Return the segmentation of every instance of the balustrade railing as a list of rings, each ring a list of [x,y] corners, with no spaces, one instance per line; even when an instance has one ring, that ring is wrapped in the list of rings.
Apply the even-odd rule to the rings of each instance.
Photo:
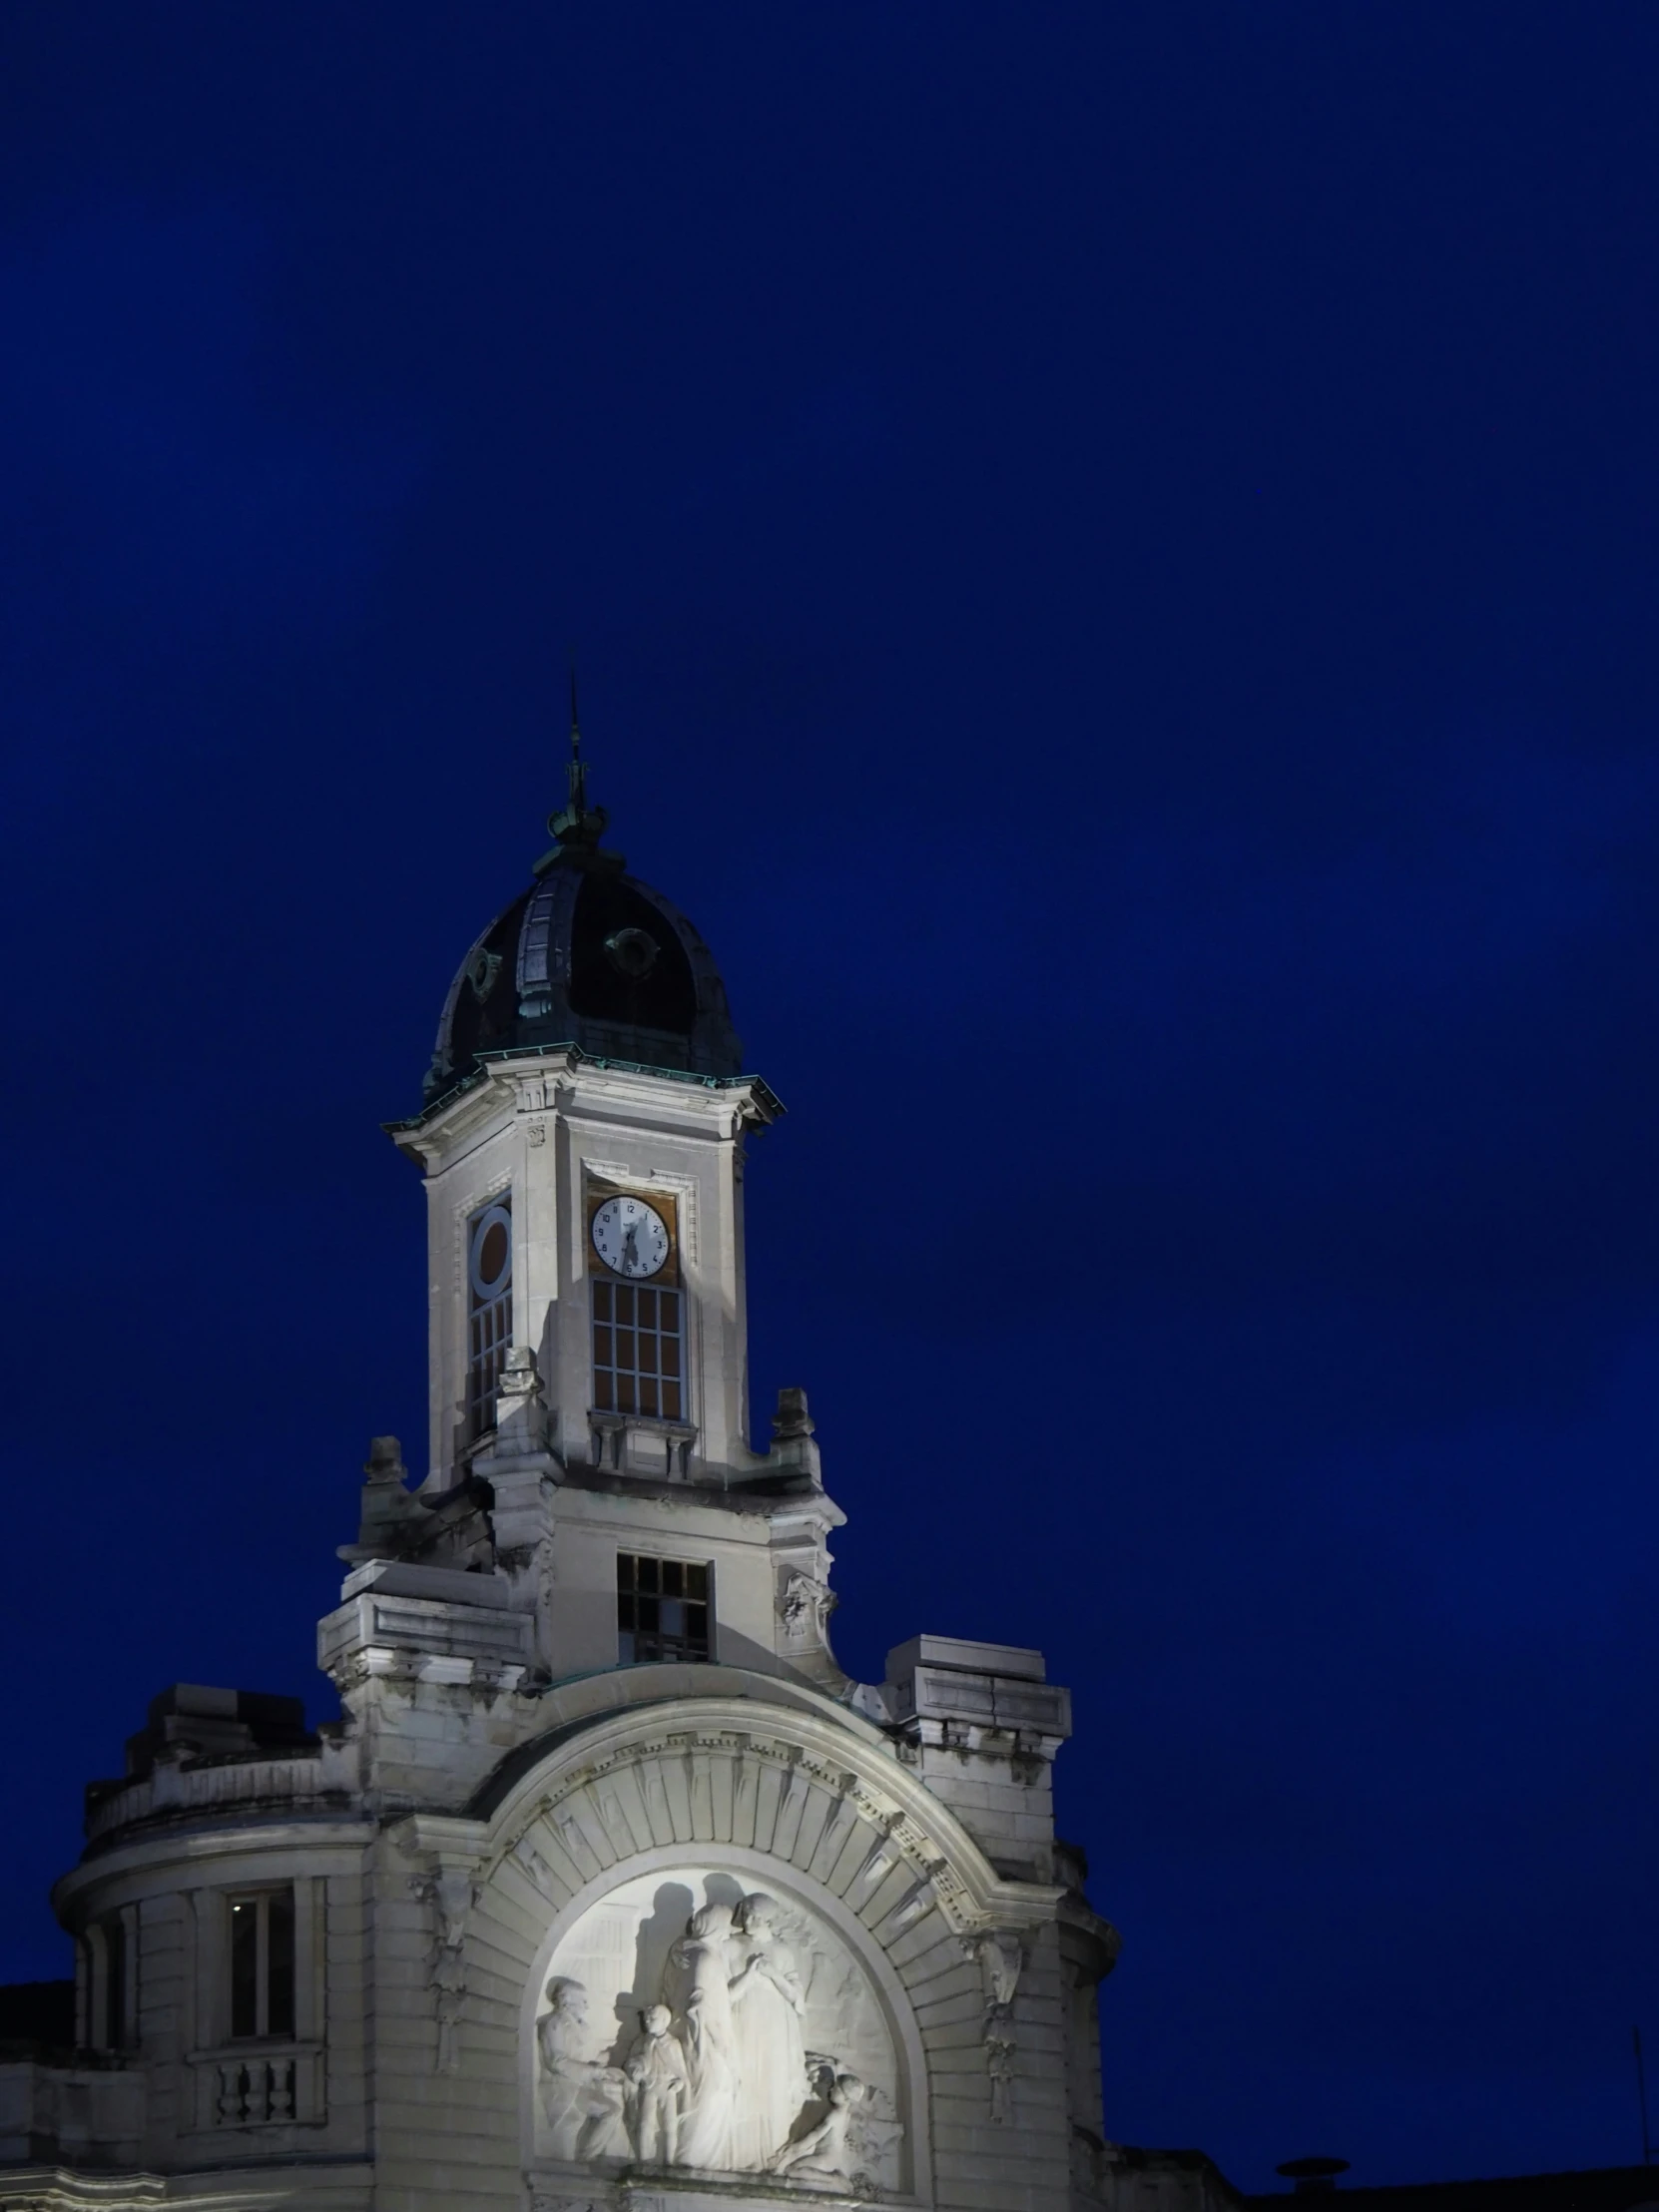
[[[217,2117],[220,2125],[241,2126],[290,2120],[294,2115],[295,2060],[292,2056],[254,2057],[217,2063]]]

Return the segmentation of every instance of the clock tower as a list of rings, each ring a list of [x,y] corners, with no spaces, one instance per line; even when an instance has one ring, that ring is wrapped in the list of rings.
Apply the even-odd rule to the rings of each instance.
[[[825,1630],[830,1607],[829,1533],[843,1517],[824,1491],[804,1393],[785,1389],[767,1450],[749,1440],[743,1189],[745,1144],[784,1111],[764,1081],[746,1072],[715,961],[692,923],[603,844],[605,812],[588,804],[579,735],[573,725],[568,807],[549,821],[553,841],[523,889],[469,948],[444,1002],[422,1113],[389,1131],[423,1173],[428,1212],[429,1472],[412,1496],[371,1479],[365,1494],[365,1559],[377,1508],[393,1508],[402,1562],[468,1566],[486,1496],[497,1566],[535,1617],[535,1668],[553,1678],[634,1660],[722,1658],[840,1687]]]

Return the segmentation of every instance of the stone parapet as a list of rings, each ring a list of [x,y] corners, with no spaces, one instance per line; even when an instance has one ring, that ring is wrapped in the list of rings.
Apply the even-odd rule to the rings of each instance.
[[[355,1792],[355,1764],[338,1747],[325,1744],[318,1754],[308,1757],[214,1762],[160,1761],[149,1775],[124,1782],[102,1783],[89,1787],[85,1827],[89,1848],[105,1847],[135,1828],[148,1823],[203,1820],[240,1821],[255,1818],[336,1817],[351,1806]]]
[[[534,1657],[534,1621],[529,1614],[510,1610],[507,1583],[494,1575],[371,1560],[346,1577],[340,1606],[318,1624],[318,1662],[344,1695],[367,1675],[399,1674],[455,1685],[481,1684],[499,1691],[515,1688],[531,1668]]]
[[[145,2128],[145,2076],[139,2069],[89,2059],[60,2064],[37,2058],[0,2063],[0,2165],[66,2161],[97,2168],[131,2164],[138,2155]]]
[[[889,1652],[885,1668],[889,1709],[895,1722],[931,1722],[1044,1739],[1055,1748],[1072,1734],[1069,1691],[1046,1684],[1043,1656],[1035,1651],[922,1634]]]

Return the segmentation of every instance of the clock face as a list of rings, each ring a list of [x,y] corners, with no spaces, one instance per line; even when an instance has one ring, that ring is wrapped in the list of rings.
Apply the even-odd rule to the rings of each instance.
[[[594,1249],[601,1261],[616,1274],[632,1279],[650,1278],[658,1274],[668,1260],[671,1247],[670,1233],[662,1216],[650,1203],[632,1196],[616,1196],[605,1201],[594,1213],[590,1230]]]

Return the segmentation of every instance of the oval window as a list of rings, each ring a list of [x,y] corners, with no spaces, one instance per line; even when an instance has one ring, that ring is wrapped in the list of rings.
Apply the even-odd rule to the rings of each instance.
[[[488,1208],[475,1219],[471,1232],[469,1259],[471,1286],[474,1296],[481,1301],[495,1298],[505,1290],[510,1279],[511,1259],[511,1215],[505,1206],[496,1205]]]

